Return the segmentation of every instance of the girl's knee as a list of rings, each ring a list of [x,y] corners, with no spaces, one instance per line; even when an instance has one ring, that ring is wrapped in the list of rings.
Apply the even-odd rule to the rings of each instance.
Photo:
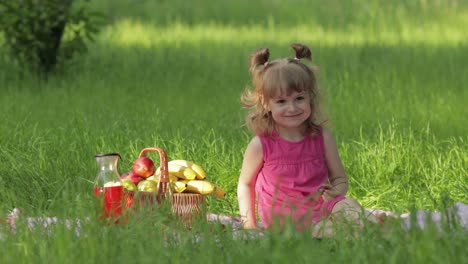
[[[342,200],[335,204],[331,213],[332,217],[336,219],[336,218],[340,218],[348,220],[355,221],[359,220],[362,217],[364,210],[361,206],[355,199],[351,198],[346,198]]]
[[[345,198],[334,205],[333,211],[338,211],[342,209],[355,209],[359,211],[362,211],[363,209],[361,205],[355,199],[348,197]]]

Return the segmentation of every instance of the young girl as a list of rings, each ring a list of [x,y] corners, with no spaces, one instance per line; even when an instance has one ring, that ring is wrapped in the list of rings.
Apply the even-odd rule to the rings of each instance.
[[[257,50],[250,56],[250,69],[254,90],[246,89],[241,98],[242,105],[252,109],[246,120],[248,127],[256,134],[246,148],[238,184],[238,200],[242,222],[245,229],[257,229],[255,210],[257,205],[258,215],[265,228],[291,220],[300,231],[311,228],[314,236],[328,236],[332,234],[331,224],[323,219],[341,220],[363,226],[362,215],[363,209],[358,202],[345,196],[348,189],[348,179],[338,153],[337,145],[331,133],[318,122],[318,90],[316,77],[312,68],[303,63],[301,59],[311,60],[311,51],[307,46],[293,43],[292,47],[295,51],[295,58],[285,58],[269,61],[269,50],[265,48]],[[374,215],[368,215],[370,221],[380,222]]]

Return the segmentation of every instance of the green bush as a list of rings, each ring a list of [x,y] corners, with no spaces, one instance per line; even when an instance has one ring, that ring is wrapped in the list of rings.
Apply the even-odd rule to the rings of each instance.
[[[48,75],[78,54],[83,53],[87,48],[86,41],[93,40],[93,36],[98,32],[103,23],[103,17],[99,12],[91,12],[87,0],[0,0],[0,29],[4,36],[4,44],[7,48],[9,55],[23,66],[41,75]]]

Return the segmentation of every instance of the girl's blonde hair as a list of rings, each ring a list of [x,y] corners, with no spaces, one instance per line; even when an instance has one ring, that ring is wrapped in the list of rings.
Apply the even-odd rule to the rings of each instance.
[[[246,116],[246,124],[250,130],[257,134],[271,135],[274,128],[274,122],[270,113],[266,108],[269,99],[275,96],[283,94],[290,95],[293,91],[300,92],[306,91],[310,96],[310,101],[311,115],[306,122],[306,133],[315,133],[319,131],[320,125],[317,119],[319,111],[318,107],[319,95],[315,73],[315,69],[306,65],[299,60],[304,59],[312,60],[311,50],[303,44],[292,44],[291,46],[295,52],[295,58],[284,58],[268,61],[270,54],[268,48],[260,48],[250,55],[250,73],[252,77],[253,88],[247,87],[241,96],[241,102],[243,106],[250,109],[250,113]]]

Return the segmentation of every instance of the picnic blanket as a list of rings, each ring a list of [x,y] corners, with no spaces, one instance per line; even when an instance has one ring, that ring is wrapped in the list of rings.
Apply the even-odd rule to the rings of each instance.
[[[413,224],[417,225],[417,228],[424,229],[429,225],[433,224],[434,225],[441,229],[444,221],[451,222],[453,225],[455,222],[465,229],[468,229],[468,205],[460,202],[458,202],[443,212],[434,212],[426,210],[418,210],[413,213],[409,213],[397,214],[393,212],[378,209],[366,208],[365,210],[367,214],[372,214],[376,215],[381,213],[385,213],[387,217],[390,217],[401,220],[401,226],[406,230],[410,230]],[[242,227],[240,217],[220,215],[210,213],[206,215],[208,221],[218,221],[223,224],[231,226],[235,229],[241,229]],[[258,226],[263,227],[261,221]]]
[[[424,229],[429,225],[434,225],[441,230],[444,222],[450,224],[449,227],[456,223],[464,229],[468,229],[468,205],[460,202],[453,205],[442,212],[436,212],[424,210],[418,210],[412,213],[396,214],[394,212],[371,208],[365,209],[368,214],[379,214],[384,213],[389,217],[401,220],[401,227],[406,230],[412,229],[415,224],[417,228]],[[16,222],[24,220],[27,225],[30,229],[39,228],[46,230],[62,221],[69,229],[74,229],[75,234],[80,236],[80,231],[84,223],[91,221],[90,217],[83,219],[66,219],[62,220],[56,217],[26,217],[23,211],[15,207],[6,217],[6,221],[0,222],[0,225],[4,224],[9,225],[13,233],[17,227]],[[242,228],[240,217],[236,216],[222,215],[211,213],[207,213],[206,217],[207,221],[214,223],[218,223],[231,228],[235,231],[241,230]],[[0,240],[5,236],[0,233]],[[263,227],[261,221],[258,226]]]

